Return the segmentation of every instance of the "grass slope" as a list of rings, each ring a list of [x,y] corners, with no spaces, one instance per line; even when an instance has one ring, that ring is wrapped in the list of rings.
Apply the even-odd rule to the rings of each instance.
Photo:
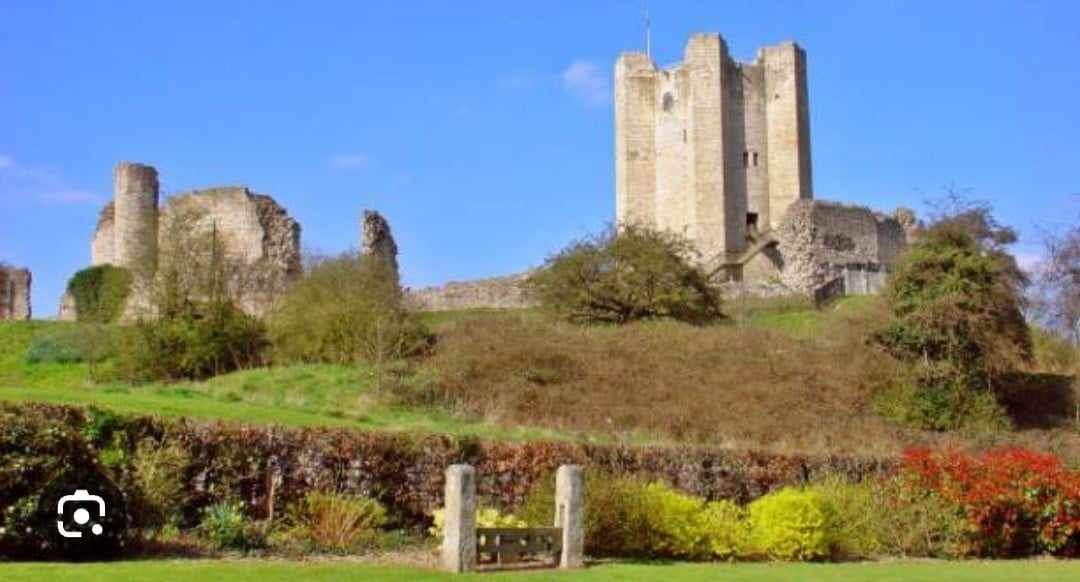
[[[734,300],[727,305],[732,320],[722,327],[698,328],[667,322],[644,322],[621,328],[602,326],[585,327],[554,324],[532,310],[473,310],[422,314],[423,320],[440,336],[433,356],[402,368],[392,382],[380,382],[376,371],[366,366],[307,365],[249,370],[198,382],[140,385],[91,381],[85,363],[28,363],[26,355],[33,339],[70,330],[72,324],[53,322],[0,323],[0,399],[93,405],[123,412],[295,426],[322,426],[475,435],[501,439],[587,439],[600,442],[685,443],[797,453],[891,455],[911,445],[975,447],[1009,444],[1056,453],[1070,462],[1080,462],[1080,434],[1072,424],[1048,424],[1008,434],[929,433],[896,427],[873,410],[870,391],[891,379],[896,369],[866,345],[867,332],[886,317],[879,299],[853,296],[820,310],[793,301]],[[1040,393],[1023,396],[1029,402],[1049,401]],[[1072,392],[1057,399],[1067,404]]]
[[[821,582],[867,580],[894,582],[917,580],[931,582],[1055,581],[1080,579],[1080,562],[1054,561],[999,561],[995,562],[909,562],[830,564],[682,564],[604,564],[577,571],[553,570],[488,574],[483,575],[499,581],[534,580],[596,581],[633,580],[697,581],[718,580],[745,581],[794,581],[813,580]],[[80,564],[28,563],[0,565],[0,575],[7,579],[32,581],[153,580],[157,582],[183,581],[246,580],[274,581],[313,580],[445,581],[460,580],[462,576],[433,571],[344,561],[310,562],[238,560],[178,560]]]
[[[367,366],[307,365],[248,370],[213,378],[203,382],[158,383],[135,386],[119,382],[96,383],[90,379],[86,365],[81,363],[26,363],[27,348],[34,337],[64,329],[72,324],[52,322],[0,323],[0,400],[92,405],[120,412],[292,426],[319,426],[479,435],[510,439],[560,438],[558,432],[536,428],[503,427],[453,418],[448,414],[432,408],[407,408],[395,405],[393,399],[379,393],[376,372]]]

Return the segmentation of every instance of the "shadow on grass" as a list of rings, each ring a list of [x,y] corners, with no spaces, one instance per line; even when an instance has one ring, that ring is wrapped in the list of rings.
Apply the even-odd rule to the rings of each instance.
[[[1034,374],[1017,374],[1009,378],[1006,383],[1007,387],[1001,397],[1001,402],[1018,429],[1049,429],[1071,425],[1076,422],[1077,408],[1076,390],[1073,385],[1074,380],[1071,376],[1044,373]]]

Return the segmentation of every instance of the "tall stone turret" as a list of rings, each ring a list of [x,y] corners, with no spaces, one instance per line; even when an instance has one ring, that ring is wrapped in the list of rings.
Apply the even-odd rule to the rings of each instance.
[[[114,235],[113,264],[129,269],[136,277],[145,277],[152,274],[156,267],[158,247],[158,216],[159,186],[157,170],[151,166],[121,161],[115,168],[114,179],[113,223]]]

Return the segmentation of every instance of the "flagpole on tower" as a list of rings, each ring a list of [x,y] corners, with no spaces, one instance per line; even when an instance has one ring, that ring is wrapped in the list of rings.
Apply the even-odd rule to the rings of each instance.
[[[651,63],[651,42],[650,19],[647,4],[644,5],[645,29],[645,45],[647,56]]]

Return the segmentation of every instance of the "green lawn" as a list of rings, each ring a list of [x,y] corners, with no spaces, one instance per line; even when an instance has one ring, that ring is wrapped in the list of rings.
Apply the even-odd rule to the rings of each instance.
[[[997,562],[919,562],[818,564],[602,564],[580,571],[560,571],[554,570],[484,574],[480,577],[501,581],[526,580],[568,580],[608,581],[623,580],[664,581],[726,580],[743,581],[922,581],[972,582],[1009,581],[1048,581],[1080,579],[1080,562],[1052,561],[1001,561]],[[0,565],[0,579],[39,581],[124,580],[152,580],[159,582],[198,580],[257,580],[261,581],[336,580],[423,581],[460,580],[459,576],[432,571],[340,561],[328,562],[306,562],[245,559],[241,560],[135,561],[112,563],[81,564],[29,563]]]

